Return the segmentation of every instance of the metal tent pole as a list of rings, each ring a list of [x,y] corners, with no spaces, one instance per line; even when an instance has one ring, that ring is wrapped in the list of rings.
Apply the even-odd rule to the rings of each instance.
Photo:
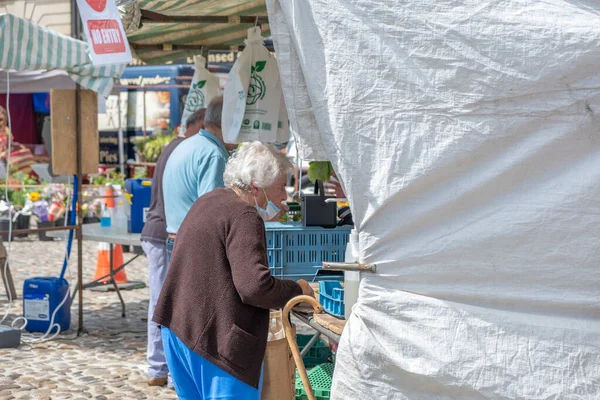
[[[77,336],[85,333],[83,317],[83,261],[82,218],[82,195],[82,149],[81,126],[81,89],[79,84],[76,84],[75,98],[76,128],[76,146],[77,180],[79,189],[77,192],[77,219],[76,223],[77,227],[76,233],[77,245],[77,277],[78,299],[78,327]],[[71,35],[78,40],[80,39],[80,26],[78,10],[76,0],[71,1],[72,29]]]
[[[79,289],[78,296],[78,336],[85,332],[83,317],[83,287],[83,254],[82,223],[82,189],[82,149],[81,126],[81,109],[80,105],[81,89],[78,84],[76,87],[76,111],[77,133],[76,137],[77,147],[77,180],[78,184],[77,199],[77,219],[76,223],[77,227],[76,233],[77,243],[77,281],[78,281],[77,285]]]
[[[126,175],[125,166],[124,142],[124,137],[122,124],[121,117],[121,93],[119,89],[117,104],[118,102],[118,141],[119,161],[120,169],[122,174]]]
[[[146,137],[147,135],[146,116],[146,89],[147,88],[143,87],[143,131],[143,137]]]

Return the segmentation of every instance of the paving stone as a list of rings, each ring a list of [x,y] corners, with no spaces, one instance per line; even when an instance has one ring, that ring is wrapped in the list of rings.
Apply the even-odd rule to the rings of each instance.
[[[62,333],[58,336],[75,340],[59,340],[32,344],[16,349],[0,349],[0,400],[31,399],[75,400],[160,399],[176,399],[175,391],[165,388],[149,387],[146,382],[146,322],[142,319],[147,317],[148,288],[121,292],[127,306],[127,318],[121,318],[121,307],[116,293],[101,293],[84,290],[84,325],[90,334],[76,338],[78,297],[74,301],[71,311],[72,328]],[[22,296],[23,281],[33,276],[56,276],[61,266],[66,243],[18,239],[12,243],[10,266],[19,296]],[[92,279],[96,265],[97,243],[84,242],[83,262],[84,266],[84,283]],[[126,267],[128,278],[147,282],[148,271],[146,258],[140,257]],[[22,301],[15,301],[8,320],[22,315]],[[71,258],[72,271],[75,276],[77,261],[75,253]],[[4,307],[6,302],[0,289],[0,307]],[[132,255],[125,253],[124,258],[129,259]],[[70,286],[72,291],[76,281],[72,281]]]

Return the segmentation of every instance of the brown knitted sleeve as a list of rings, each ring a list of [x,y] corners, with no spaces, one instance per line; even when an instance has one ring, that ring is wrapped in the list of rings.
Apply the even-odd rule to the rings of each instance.
[[[289,280],[281,280],[273,277],[268,266],[265,239],[265,230],[264,223],[258,213],[249,211],[239,216],[231,225],[226,242],[227,256],[230,264],[235,287],[243,303],[265,309],[282,308],[292,298],[302,294],[302,289],[296,282]]]

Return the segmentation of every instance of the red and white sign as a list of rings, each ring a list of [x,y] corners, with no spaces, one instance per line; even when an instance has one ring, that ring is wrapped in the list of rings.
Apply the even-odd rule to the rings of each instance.
[[[131,62],[132,58],[128,43],[127,38],[122,25],[119,13],[116,7],[114,0],[77,0],[79,11],[88,40],[92,62],[95,65],[120,64],[126,64]]]
[[[88,20],[87,24],[90,35],[90,41],[96,54],[104,54],[121,53],[126,52],[126,40],[121,34],[117,21],[113,20]]]
[[[86,3],[93,9],[98,12],[103,12],[106,6],[107,2],[106,0],[86,0]]]

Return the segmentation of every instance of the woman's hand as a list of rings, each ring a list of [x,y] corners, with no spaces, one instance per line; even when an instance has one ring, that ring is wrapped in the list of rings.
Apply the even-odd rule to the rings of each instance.
[[[334,187],[335,191],[336,198],[345,199],[346,197],[341,185],[337,180],[331,180],[327,182],[330,185]]]
[[[303,295],[307,295],[313,297],[314,297],[314,291],[310,285],[306,280],[301,280],[303,279],[297,281],[297,282],[300,286],[302,289],[302,293]]]

